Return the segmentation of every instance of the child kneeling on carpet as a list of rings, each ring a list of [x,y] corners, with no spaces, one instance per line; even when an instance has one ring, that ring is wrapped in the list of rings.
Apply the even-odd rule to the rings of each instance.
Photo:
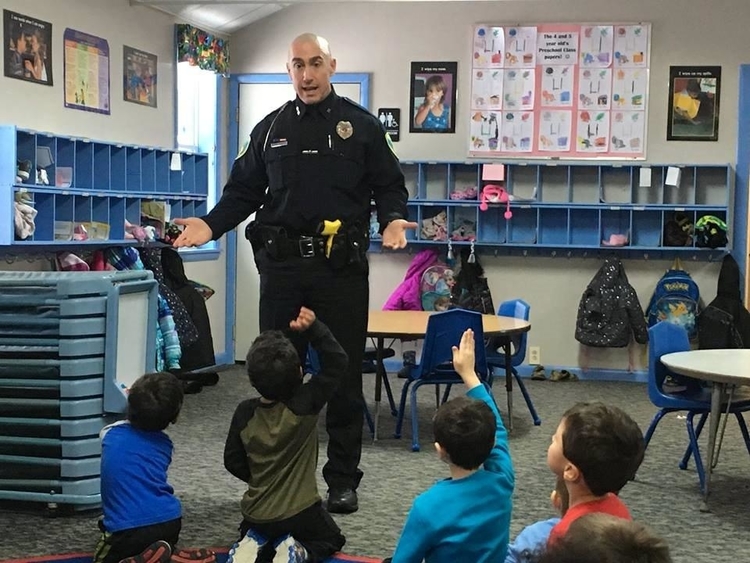
[[[180,534],[181,526],[181,505],[167,479],[167,473],[172,459],[173,443],[164,430],[177,419],[183,403],[183,384],[171,373],[159,372],[144,375],[134,382],[128,393],[127,419],[105,427],[101,432],[102,445],[100,477],[103,518],[99,522],[101,535],[94,554],[93,563],[114,563],[143,553],[143,560],[168,560]]]
[[[569,509],[558,524],[552,529],[548,543],[552,543],[565,535],[572,522],[588,513],[605,513],[628,520],[632,519],[627,507],[617,495],[627,482],[634,477],[644,457],[644,438],[638,425],[627,413],[616,407],[595,402],[577,404],[565,412],[548,448],[547,461],[551,470],[565,481],[569,496]]]
[[[448,464],[451,477],[439,482],[416,498],[409,513],[392,559],[386,559],[395,563],[454,563],[461,562],[484,563],[504,561],[507,553],[514,481],[514,473],[509,450],[507,433],[494,400],[475,372],[475,346],[473,330],[469,329],[463,333],[459,346],[453,346],[453,366],[467,387],[467,397],[456,398],[440,406],[434,418],[433,427],[436,448],[439,458]]]
[[[243,401],[236,408],[227,437],[224,454],[224,465],[229,472],[248,485],[240,504],[243,520],[240,525],[241,540],[229,551],[229,563],[249,563],[279,561],[286,563],[319,562],[343,548],[345,540],[339,528],[322,505],[317,487],[316,472],[318,453],[317,415],[334,393],[348,365],[347,355],[326,326],[317,320],[313,311],[302,307],[297,318],[289,323],[292,330],[305,333],[319,357],[321,369],[309,382],[303,384],[303,371],[298,352],[290,340],[280,331],[265,331],[254,340],[247,355],[246,366],[250,381],[261,397]]]

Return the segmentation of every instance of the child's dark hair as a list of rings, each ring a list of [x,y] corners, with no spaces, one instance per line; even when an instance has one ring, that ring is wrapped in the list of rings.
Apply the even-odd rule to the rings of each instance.
[[[162,431],[177,419],[183,403],[183,385],[173,374],[166,372],[156,372],[143,375],[137,379],[130,388],[128,394],[128,400],[127,419],[134,428],[149,431]]]
[[[537,559],[538,563],[672,563],[668,543],[662,538],[652,533],[647,527],[640,523],[619,518],[603,513],[592,513],[579,518],[573,522],[565,535],[551,544]]]
[[[253,342],[247,354],[246,363],[247,372],[251,383],[264,399],[275,401],[284,401],[292,397],[294,392],[302,382],[300,358],[296,349],[292,343],[280,330],[269,330],[261,333]]]
[[[634,476],[644,457],[644,440],[642,432],[635,421],[621,409],[598,402],[576,404],[563,415],[564,431],[562,438],[563,455],[580,470],[585,481],[592,494],[599,496],[609,493],[617,493]]]
[[[458,397],[445,403],[438,409],[433,422],[434,439],[444,449],[452,463],[464,469],[470,470],[478,468],[488,457],[495,443],[495,436],[497,425],[494,414],[489,406],[483,402],[465,397]]]

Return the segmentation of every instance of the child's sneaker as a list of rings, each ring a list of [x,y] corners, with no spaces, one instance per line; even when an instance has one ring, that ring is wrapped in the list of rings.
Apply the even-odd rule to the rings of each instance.
[[[202,549],[179,549],[175,552],[173,552],[169,563],[216,563],[216,555],[212,550],[200,548]]]
[[[172,550],[169,544],[166,541],[160,540],[151,545],[138,555],[121,560],[120,563],[168,563],[172,554]]]
[[[306,549],[290,535],[281,538],[275,542],[276,555],[274,556],[273,563],[306,563],[308,560],[308,555]]]
[[[242,540],[234,544],[230,549],[228,553],[227,563],[255,563],[258,553],[265,544],[267,540],[255,531],[250,529]]]

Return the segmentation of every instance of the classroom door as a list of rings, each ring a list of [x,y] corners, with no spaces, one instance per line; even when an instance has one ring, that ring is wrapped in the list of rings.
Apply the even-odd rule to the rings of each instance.
[[[235,325],[235,360],[244,361],[249,345],[259,332],[259,276],[255,266],[251,246],[244,237],[244,229],[252,216],[237,228],[236,260]],[[241,83],[239,87],[238,138],[237,146],[241,146],[250,134],[254,126],[269,113],[280,106],[286,101],[295,98],[293,86],[290,82],[279,83],[266,80],[259,82]],[[356,79],[342,75],[334,76],[332,81],[338,95],[344,96],[360,103],[367,104],[367,89],[368,81],[360,79],[363,75],[356,75]]]

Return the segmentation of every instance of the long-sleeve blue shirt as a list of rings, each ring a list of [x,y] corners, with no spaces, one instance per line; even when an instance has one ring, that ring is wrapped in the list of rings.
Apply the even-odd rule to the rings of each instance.
[[[493,411],[497,422],[495,444],[483,466],[476,472],[462,479],[447,479],[439,482],[416,498],[409,513],[391,563],[454,563],[468,561],[475,563],[495,563],[504,561],[507,554],[514,484],[514,473],[508,445],[508,436],[494,401],[484,386],[480,385],[467,392],[467,397],[484,401]]]

